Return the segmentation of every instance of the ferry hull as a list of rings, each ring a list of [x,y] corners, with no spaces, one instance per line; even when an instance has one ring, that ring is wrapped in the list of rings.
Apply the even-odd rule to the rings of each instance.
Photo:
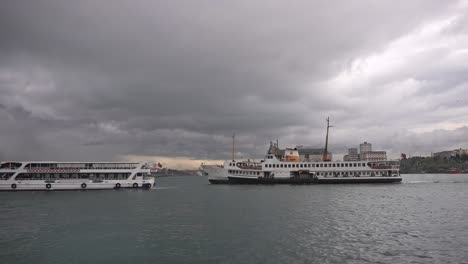
[[[209,179],[209,182],[212,184],[229,184],[229,180],[223,180]]]
[[[318,180],[312,178],[308,179],[304,179],[282,178],[254,178],[234,177],[228,177],[228,180],[229,179],[227,183],[232,184],[316,184]]]
[[[402,181],[402,177],[354,177],[352,178],[320,178],[318,181],[319,184],[350,184],[369,183],[398,183]]]
[[[222,183],[231,184],[349,184],[372,183],[398,183],[402,181],[402,177],[368,177],[336,178],[272,178],[264,178],[242,177],[228,177],[229,180]]]
[[[57,182],[35,181],[11,181],[0,183],[0,191],[46,191],[69,190],[102,190],[131,188],[136,189],[149,189],[154,188],[155,184],[154,180],[132,181],[123,180],[121,181],[112,181],[94,182],[90,181],[74,182]]]

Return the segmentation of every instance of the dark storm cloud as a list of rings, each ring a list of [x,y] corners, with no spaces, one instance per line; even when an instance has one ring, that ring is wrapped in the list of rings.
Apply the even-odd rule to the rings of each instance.
[[[237,131],[240,155],[260,155],[270,139],[280,138],[282,143],[321,146],[324,138],[323,119],[329,114],[335,124],[332,144],[336,153],[366,140],[395,153],[406,151],[426,153],[432,151],[423,143],[437,140],[441,148],[466,147],[468,141],[461,139],[455,141],[433,136],[432,129],[446,129],[447,138],[466,130],[454,129],[468,124],[467,93],[467,6],[466,2],[422,1],[336,1],[198,1],[3,1],[0,10],[0,136],[0,159],[115,159],[127,155],[183,156],[197,158],[223,159],[229,156],[230,135]],[[419,137],[421,144],[405,149],[412,137]]]

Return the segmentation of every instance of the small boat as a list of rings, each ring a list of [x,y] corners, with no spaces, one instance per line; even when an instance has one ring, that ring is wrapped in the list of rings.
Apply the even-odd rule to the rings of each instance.
[[[447,172],[450,174],[460,174],[464,172],[461,170],[455,169],[451,169]]]

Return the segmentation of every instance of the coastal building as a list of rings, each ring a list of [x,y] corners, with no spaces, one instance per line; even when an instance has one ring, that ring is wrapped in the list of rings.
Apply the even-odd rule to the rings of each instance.
[[[301,146],[297,146],[296,148],[292,149],[284,149],[280,150],[280,153],[281,159],[286,159],[289,153],[294,150],[297,151],[300,160],[302,161],[313,162],[317,162],[322,161],[323,157],[324,149],[322,148],[314,149],[316,148],[305,148]],[[331,153],[327,150],[328,156],[331,160],[332,158],[332,153]]]
[[[348,150],[348,154],[343,156],[343,160],[346,161],[383,161],[387,160],[387,158],[386,151],[372,151],[372,144],[367,142],[364,142],[359,145],[360,154],[357,153],[357,148],[349,148]]]
[[[360,156],[359,156],[357,148],[349,148],[348,150],[348,154],[343,156],[345,157],[342,159],[345,161],[358,161],[360,160]]]
[[[453,150],[449,151],[445,151],[437,152],[433,153],[433,157],[437,159],[449,159],[453,157],[456,157],[456,152]]]
[[[464,149],[460,148],[455,150],[445,151],[437,152],[433,153],[433,157],[437,159],[448,159],[458,157],[456,156],[460,157],[464,155],[468,155],[468,149]]]
[[[294,157],[292,156],[298,155],[300,161],[309,162],[315,161],[316,162],[323,161],[323,157],[324,149],[322,148],[305,148],[301,145],[296,146],[295,148],[291,148],[281,149],[279,148],[277,143],[270,142],[270,146],[267,153],[275,155],[278,158],[283,160],[290,159],[289,157]],[[332,153],[328,152],[328,157],[332,158]]]
[[[455,150],[456,154],[456,155],[460,157],[464,155],[468,155],[468,149],[463,149],[462,148]]]
[[[368,151],[370,152],[365,152],[360,154],[360,159],[364,161],[383,161],[387,160],[386,151]]]
[[[361,143],[360,146],[360,151],[361,155],[363,153],[372,151],[372,144],[367,142],[363,142],[365,143]]]

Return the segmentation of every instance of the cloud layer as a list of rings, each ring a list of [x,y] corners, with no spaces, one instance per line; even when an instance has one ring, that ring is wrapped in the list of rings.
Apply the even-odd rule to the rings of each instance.
[[[392,158],[403,152],[415,155],[468,146],[468,2],[464,1],[346,1],[243,1],[73,1],[38,0],[34,1],[6,1],[0,6],[0,159],[115,160],[125,157],[183,157],[196,160],[229,158],[232,132],[237,134],[238,157],[259,157],[265,152],[269,141],[279,138],[282,146],[299,144],[322,147],[324,139],[324,119],[330,115],[334,126],[330,138],[333,153],[342,153],[364,141],[371,141],[376,148],[388,150]]]

